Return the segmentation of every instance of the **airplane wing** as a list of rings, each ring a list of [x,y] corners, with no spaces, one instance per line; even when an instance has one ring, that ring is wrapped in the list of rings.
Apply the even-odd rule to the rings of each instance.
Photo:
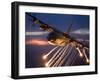
[[[60,31],[49,25],[36,18],[37,17],[30,15],[32,14],[27,13],[26,14],[32,18],[34,24],[35,24],[41,28],[42,30],[50,32],[55,31],[56,32],[60,32]]]
[[[71,45],[77,48],[78,47],[82,48],[86,48],[89,49],[89,46],[85,44],[84,43],[79,41],[72,38],[71,39]]]

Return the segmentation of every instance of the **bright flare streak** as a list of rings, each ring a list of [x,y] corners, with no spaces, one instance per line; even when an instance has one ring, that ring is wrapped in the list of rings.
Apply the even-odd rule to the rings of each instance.
[[[87,59],[86,62],[89,63],[89,59]]]
[[[56,59],[57,59],[57,60],[53,66],[54,67],[59,63],[60,59],[60,58],[62,55],[60,54],[64,53],[62,52],[66,50],[65,47],[61,50],[61,51]],[[58,59],[58,57],[59,57],[59,58]]]
[[[67,46],[61,51],[63,51],[62,55],[60,57],[53,66],[58,66],[59,64],[62,59],[62,57],[63,59],[65,55],[68,48],[68,46]]]
[[[67,55],[63,58],[58,66],[61,66],[64,62],[68,56],[70,54],[68,53],[70,49],[69,50],[67,49],[66,53]]]
[[[71,63],[68,65],[72,66],[75,62],[75,61],[77,58],[76,54],[77,54],[76,50],[75,49],[71,50],[73,51],[72,56],[68,57],[73,59],[69,61]]]
[[[42,57],[44,60],[47,59],[48,55],[49,55],[60,46],[57,46],[55,47],[48,53]]]
[[[56,60],[53,60],[62,49],[63,47],[59,48],[58,50],[53,56],[47,63],[49,66]],[[50,62],[51,62],[51,63],[50,64]]]
[[[73,65],[77,57],[76,58],[76,54],[74,54],[71,65]],[[75,50],[74,51],[75,53]]]
[[[45,55],[46,56],[50,55],[53,51],[57,49],[59,46],[57,46],[53,48],[50,52]]]
[[[73,60],[74,62],[75,54],[73,54],[69,57],[70,61],[69,62],[70,64],[68,65],[72,65]],[[70,59],[71,57],[73,59]]]
[[[72,49],[71,47],[68,51],[68,48],[66,53],[68,54],[62,59],[62,60],[60,64],[58,65],[61,66],[63,64],[70,54],[70,53]]]
[[[89,48],[85,47],[83,48],[89,50]]]
[[[83,55],[79,48],[80,47],[75,48],[78,50],[80,57],[83,57]]]
[[[70,59],[72,54],[71,55],[72,50],[72,46],[69,50],[67,55],[68,55],[68,57],[66,55],[66,58],[68,58],[68,59],[66,63],[65,64],[66,67],[67,65],[71,62],[69,61],[73,59]],[[66,60],[65,58],[64,60]]]
[[[45,67],[48,67],[48,63],[45,63]]]
[[[49,64],[51,65],[53,63],[58,59],[59,59],[65,48],[65,46],[59,53],[56,57],[57,58],[53,58],[55,59]],[[54,63],[53,68],[55,65]],[[56,62],[56,63],[57,63],[58,62]]]
[[[89,63],[89,60],[85,52],[85,49],[83,49],[83,53],[86,59],[86,62]]]

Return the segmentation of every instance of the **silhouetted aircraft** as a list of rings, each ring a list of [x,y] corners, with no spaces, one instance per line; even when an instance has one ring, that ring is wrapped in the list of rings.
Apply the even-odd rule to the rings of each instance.
[[[47,37],[48,43],[52,45],[64,46],[68,44],[70,44],[74,47],[77,48],[77,47],[81,48],[85,48],[87,49],[90,47],[86,45],[85,45],[79,41],[76,40],[69,35],[69,34],[71,30],[72,24],[73,26],[73,20],[72,22],[68,28],[66,33],[64,32],[62,32],[51,26],[43,22],[34,16],[28,13],[25,13],[32,18],[32,22],[42,29],[43,30],[49,32],[48,36]]]

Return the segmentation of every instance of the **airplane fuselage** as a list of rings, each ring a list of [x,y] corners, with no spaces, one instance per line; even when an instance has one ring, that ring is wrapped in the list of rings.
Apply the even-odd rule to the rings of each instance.
[[[56,32],[52,31],[54,32],[50,32],[47,37],[48,41],[49,44],[53,45],[64,46],[68,44],[71,44],[72,46],[77,48],[78,47],[82,47],[80,48],[86,47],[87,48],[89,47],[80,42],[76,40],[67,34],[62,32]]]
[[[67,33],[65,37],[63,34],[64,33],[52,32],[50,33],[49,33],[48,37],[47,35],[48,43],[52,45],[64,46],[69,43],[71,39],[70,40],[69,35],[67,38]]]

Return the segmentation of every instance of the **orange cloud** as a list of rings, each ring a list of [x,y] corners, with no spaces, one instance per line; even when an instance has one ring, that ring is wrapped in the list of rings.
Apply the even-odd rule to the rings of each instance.
[[[30,39],[32,40],[28,40],[26,41],[26,45],[48,45],[48,42],[44,40],[40,39]]]

